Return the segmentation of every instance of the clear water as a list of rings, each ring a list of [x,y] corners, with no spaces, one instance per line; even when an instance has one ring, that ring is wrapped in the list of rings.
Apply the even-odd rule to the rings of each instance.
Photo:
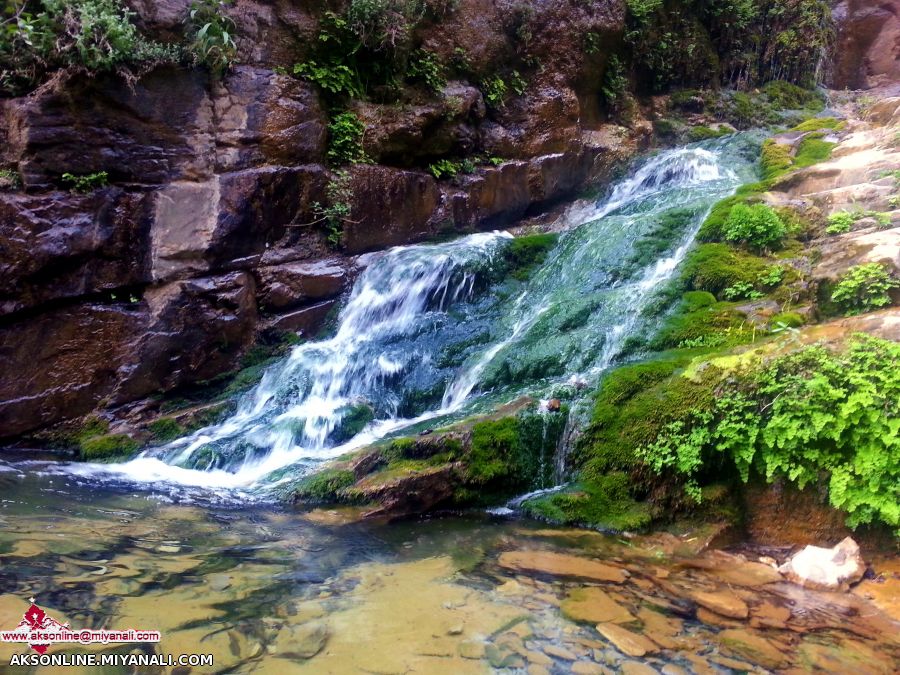
[[[642,310],[678,268],[709,206],[753,178],[757,139],[749,134],[664,152],[648,159],[597,203],[575,205],[565,215],[559,244],[525,282],[503,277],[503,252],[513,239],[505,232],[476,234],[446,243],[399,247],[371,257],[344,305],[333,337],[297,346],[288,357],[268,370],[257,387],[243,397],[234,416],[120,465],[71,465],[64,470],[97,477],[241,491],[241,498],[258,495],[324,461],[426,421],[431,426],[528,395],[540,398],[555,392],[577,397],[566,383],[592,384],[620,351],[625,338],[649,329]],[[693,215],[659,258],[635,264],[635,246],[672,209],[687,209]],[[375,416],[359,433],[348,433],[345,422],[362,408]]]

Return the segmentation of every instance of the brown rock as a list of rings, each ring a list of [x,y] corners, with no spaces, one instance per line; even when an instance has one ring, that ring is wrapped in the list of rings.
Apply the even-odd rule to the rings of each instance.
[[[638,657],[642,657],[649,653],[656,653],[658,649],[657,645],[647,638],[639,634],[626,629],[619,625],[607,623],[603,623],[596,626],[597,631],[605,638],[611,642],[618,650],[630,656]]]
[[[900,62],[897,57],[897,45],[900,38],[900,19],[896,6],[890,3],[872,3],[865,0],[843,0],[834,7],[833,15],[838,28],[837,43],[834,50],[834,62],[832,67],[831,86],[835,88],[866,89],[900,79]]]
[[[369,518],[388,516],[393,517],[423,513],[431,510],[451,497],[458,483],[457,466],[453,464],[428,468],[393,477],[381,482],[377,473],[357,484],[356,488],[367,501],[380,503],[379,507],[365,514]]]
[[[56,192],[39,195],[0,192],[0,274],[4,280],[0,295],[0,315],[33,308],[52,300],[77,297],[149,282],[149,242],[150,212],[148,195],[140,193],[128,193],[115,187],[86,195]]]
[[[683,631],[683,621],[675,617],[667,616],[642,606],[638,613],[638,618],[642,624],[642,633],[646,636],[665,649],[678,649],[681,645],[675,638]]]
[[[658,671],[647,664],[634,661],[626,661],[620,664],[619,669],[622,675],[657,675]]]
[[[336,304],[337,300],[329,300],[273,317],[265,322],[265,329],[278,332],[287,331],[296,333],[308,338],[313,338],[321,327]]]
[[[727,629],[720,632],[717,637],[721,644],[731,652],[752,662],[769,669],[776,669],[786,667],[791,663],[790,656],[784,652],[783,648],[757,634],[744,629]]]
[[[746,603],[734,594],[725,590],[719,591],[695,591],[690,594],[689,597],[703,607],[724,616],[739,619],[746,619],[749,614],[749,609]]]
[[[634,621],[635,617],[625,608],[604,591],[595,587],[588,587],[570,591],[560,606],[563,615],[571,620],[589,623],[628,623]]]
[[[499,558],[499,565],[503,568],[519,572],[527,572],[594,581],[621,583],[627,578],[627,573],[622,569],[592,560],[575,556],[544,551],[515,551],[502,553]]]
[[[337,259],[310,262],[292,262],[277,266],[260,268],[257,273],[260,307],[267,310],[280,310],[293,308],[308,302],[335,298],[344,291],[348,280],[347,272]]]

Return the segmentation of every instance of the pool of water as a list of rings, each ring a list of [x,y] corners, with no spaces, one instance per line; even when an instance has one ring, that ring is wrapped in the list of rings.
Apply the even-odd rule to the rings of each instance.
[[[580,673],[843,672],[893,673],[900,653],[898,624],[890,619],[891,602],[877,596],[878,581],[866,582],[852,593],[818,593],[789,584],[754,557],[704,550],[705,530],[637,537],[613,536],[476,513],[393,523],[361,521],[353,510],[300,511],[264,503],[240,507],[199,501],[171,492],[135,491],[133,487],[24,470],[20,466],[0,463],[0,630],[14,629],[32,599],[52,617],[77,629],[148,629],[162,632],[160,644],[51,646],[48,653],[213,653],[214,667],[68,670],[58,672],[255,673]],[[30,651],[27,645],[0,644],[0,664],[7,664],[12,654]],[[14,672],[54,673],[54,668],[37,666]]]

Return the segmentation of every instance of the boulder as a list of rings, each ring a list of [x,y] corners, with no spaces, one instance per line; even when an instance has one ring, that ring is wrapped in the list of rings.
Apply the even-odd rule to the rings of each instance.
[[[37,307],[49,301],[94,294],[104,291],[143,284],[149,281],[149,239],[151,200],[149,194],[110,188],[87,195],[53,192],[38,196],[15,193],[0,193],[0,274],[4,281],[0,294],[0,315]]]
[[[311,262],[292,262],[277,266],[259,268],[256,273],[259,287],[260,306],[265,309],[278,310],[289,309],[308,302],[335,298],[345,290],[348,280],[347,271],[337,258]]]
[[[832,548],[826,548],[808,545],[778,569],[791,581],[805,587],[823,590],[848,590],[850,585],[861,580],[866,570],[866,566],[857,543],[851,537],[847,537]]]
[[[838,28],[830,84],[835,89],[867,89],[900,80],[900,10],[896,2],[872,2],[868,0],[843,0],[834,7],[833,16]]]

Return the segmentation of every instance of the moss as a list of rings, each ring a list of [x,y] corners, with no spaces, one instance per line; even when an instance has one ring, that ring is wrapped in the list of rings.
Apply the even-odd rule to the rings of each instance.
[[[792,128],[791,131],[804,132],[808,132],[817,131],[825,129],[834,130],[841,130],[846,126],[846,122],[833,117],[825,118],[813,118],[806,120]]]
[[[724,225],[731,210],[735,205],[744,201],[742,196],[735,195],[722,200],[713,206],[700,228],[697,237],[700,242],[714,242],[721,241],[724,236]]]
[[[546,495],[523,503],[523,510],[529,515],[558,524],[587,526],[607,530],[622,531],[639,530],[649,525],[652,519],[651,504],[637,502],[630,493],[630,481],[628,476],[621,472],[612,472],[592,481],[583,480],[562,492]]]
[[[829,159],[833,150],[837,144],[823,140],[824,136],[821,134],[811,134],[803,139],[798,146],[793,162],[794,168],[801,168],[810,166]]]
[[[557,243],[558,235],[554,233],[546,233],[523,236],[515,238],[506,249],[504,255],[511,277],[524,281],[533,269],[543,263],[547,255]]]
[[[720,303],[694,308],[682,301],[672,314],[668,316],[648,345],[652,351],[661,351],[666,349],[681,348],[714,347],[745,342],[750,335],[750,330],[744,331],[744,317],[733,309],[729,303]]]
[[[688,255],[683,265],[681,278],[686,289],[707,291],[717,296],[724,290],[740,282],[753,284],[769,265],[765,259],[735,249],[725,243],[707,243],[694,248]]]
[[[803,88],[791,83],[781,80],[776,80],[766,84],[763,89],[771,105],[779,109],[821,111],[825,106],[824,98],[817,91]]]
[[[341,469],[324,469],[304,477],[299,481],[294,490],[294,500],[315,503],[325,503],[351,501],[348,489],[356,483],[353,471]]]
[[[653,122],[654,132],[658,137],[669,140],[673,140],[677,138],[679,133],[679,125],[675,121],[667,119],[661,119]]]
[[[776,178],[782,175],[790,170],[793,164],[790,146],[779,143],[772,139],[768,139],[764,142],[761,154],[760,163],[761,172],[764,179],[768,180]]]
[[[678,371],[689,363],[689,357],[678,357],[627,366],[615,370],[605,377],[594,404],[590,422],[572,453],[574,464],[587,476],[597,477],[612,471],[632,472],[641,468],[634,454],[635,449],[653,441],[664,425],[682,417],[692,410],[709,408],[714,400],[712,386],[702,379],[695,381],[679,376]]]
[[[163,417],[150,423],[147,428],[155,442],[162,443],[168,442],[176,439],[184,435],[188,430],[172,417]]]
[[[791,328],[796,328],[804,325],[805,321],[803,315],[795,312],[782,312],[771,317],[770,324],[771,326],[776,327],[782,324]]]
[[[335,428],[332,432],[329,438],[333,443],[340,444],[348,441],[361,432],[368,424],[374,420],[375,414],[374,409],[369,405],[365,403],[361,403],[355,405],[349,406],[343,411],[343,415]]]
[[[634,243],[632,255],[627,259],[622,270],[623,274],[627,276],[646,267],[657,260],[666,252],[672,249],[682,238],[698,214],[692,209],[677,208],[666,211],[659,216],[651,229]]]
[[[691,128],[688,137],[691,142],[697,142],[717,138],[724,136],[729,135],[730,131],[726,128],[721,127],[716,129],[706,126],[700,125]]]
[[[127,456],[137,451],[139,447],[138,442],[124,434],[108,434],[85,439],[81,442],[79,448],[81,458],[85,460],[100,460]]]

